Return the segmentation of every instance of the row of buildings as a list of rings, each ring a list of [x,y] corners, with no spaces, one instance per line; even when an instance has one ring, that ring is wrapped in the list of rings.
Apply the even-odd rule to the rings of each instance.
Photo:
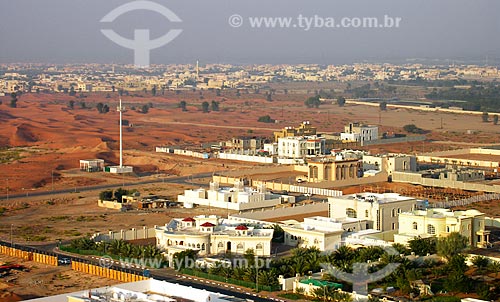
[[[134,66],[123,66],[108,64],[101,65],[97,64],[54,65],[46,64],[16,64],[0,65],[6,72],[0,76],[0,92],[5,93],[20,91],[31,91],[66,92],[72,89],[78,92],[105,91],[111,92],[115,89],[124,89],[128,91],[137,91],[157,89],[218,89],[229,88],[254,89],[259,86],[275,81],[309,81],[313,82],[371,80],[454,80],[462,78],[477,79],[498,79],[500,75],[497,67],[468,65],[432,66],[417,64],[396,65],[392,64],[372,64],[334,65],[322,66],[314,64],[284,65],[261,65],[235,66],[227,64],[208,64],[201,66],[197,64],[158,66],[151,66],[147,72],[138,72]]]
[[[201,216],[173,219],[164,226],[155,227],[158,248],[165,250],[170,259],[178,252],[188,249],[197,250],[200,256],[218,255],[228,253],[243,255],[248,249],[252,249],[257,256],[270,256],[272,252],[273,227],[276,223],[284,230],[284,244],[295,247],[315,247],[322,251],[332,251],[350,242],[372,242],[369,240],[385,241],[406,244],[413,238],[444,237],[453,232],[458,232],[468,238],[470,246],[479,247],[488,247],[490,232],[485,229],[486,223],[485,214],[475,210],[455,211],[440,208],[432,209],[423,207],[423,203],[414,198],[402,196],[395,193],[361,193],[335,197],[329,197],[328,202],[328,217],[314,216],[306,217],[303,222],[288,220],[276,222],[246,218],[242,215],[232,215],[225,219],[215,216]]]

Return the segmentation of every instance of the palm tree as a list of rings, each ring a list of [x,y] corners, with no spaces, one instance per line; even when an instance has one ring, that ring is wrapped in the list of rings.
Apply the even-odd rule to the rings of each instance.
[[[234,267],[233,272],[233,273],[232,277],[237,280],[243,280],[245,273],[245,268],[237,266],[238,267]]]
[[[292,275],[293,276],[295,276],[297,274],[303,275],[303,274],[309,270],[309,265],[305,259],[301,257],[302,258],[295,258],[293,262],[291,264],[290,268]]]
[[[490,272],[495,273],[495,277],[497,277],[499,272],[500,272],[500,262],[495,261],[491,261],[487,267]]]
[[[482,274],[485,268],[488,267],[489,263],[489,259],[485,257],[481,256],[476,256],[472,258],[472,263],[476,266],[477,270],[478,273]]]
[[[277,276],[274,271],[270,270],[271,271],[260,271],[258,275],[258,279],[259,285],[263,285],[267,286],[276,285],[277,283]]]

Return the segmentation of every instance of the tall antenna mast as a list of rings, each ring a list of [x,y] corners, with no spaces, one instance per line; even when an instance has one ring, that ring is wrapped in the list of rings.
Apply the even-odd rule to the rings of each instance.
[[[119,127],[120,145],[120,162],[119,167],[122,168],[123,166],[123,149],[122,130],[122,113],[124,109],[122,106],[122,101],[120,97],[119,103],[119,107],[117,107],[117,111],[119,112]]]

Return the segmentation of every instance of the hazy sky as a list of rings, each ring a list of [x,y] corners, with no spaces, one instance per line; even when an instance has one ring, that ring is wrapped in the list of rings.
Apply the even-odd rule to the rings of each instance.
[[[64,63],[133,63],[133,51],[119,46],[104,36],[99,30],[109,28],[127,38],[132,38],[134,29],[150,29],[154,39],[174,28],[183,29],[182,33],[170,43],[151,52],[151,62],[155,64],[192,63],[198,59],[203,63],[307,63],[336,64],[367,61],[392,61],[414,58],[460,59],[482,61],[489,57],[490,63],[500,56],[500,1],[494,0],[311,0],[296,1],[286,0],[167,0],[154,1],[168,8],[181,19],[181,23],[173,23],[157,12],[138,10],[124,14],[110,24],[100,23],[101,19],[116,7],[132,1],[104,0],[0,0],[0,63],[19,62]],[[312,28],[307,31],[300,27],[266,29],[250,28],[248,17],[292,17],[295,23],[300,14],[309,18],[317,15],[322,18],[333,17],[338,21],[343,17],[378,17],[383,20],[384,15],[402,18],[399,28]],[[237,13],[243,17],[243,26],[236,28],[230,27],[227,18]]]

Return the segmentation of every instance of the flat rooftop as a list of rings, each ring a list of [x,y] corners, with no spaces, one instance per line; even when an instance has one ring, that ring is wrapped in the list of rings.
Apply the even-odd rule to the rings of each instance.
[[[328,200],[356,200],[362,202],[373,202],[381,204],[384,203],[388,203],[416,199],[411,197],[403,196],[397,193],[379,193],[363,192],[361,193],[351,194],[338,197],[332,197]]]

